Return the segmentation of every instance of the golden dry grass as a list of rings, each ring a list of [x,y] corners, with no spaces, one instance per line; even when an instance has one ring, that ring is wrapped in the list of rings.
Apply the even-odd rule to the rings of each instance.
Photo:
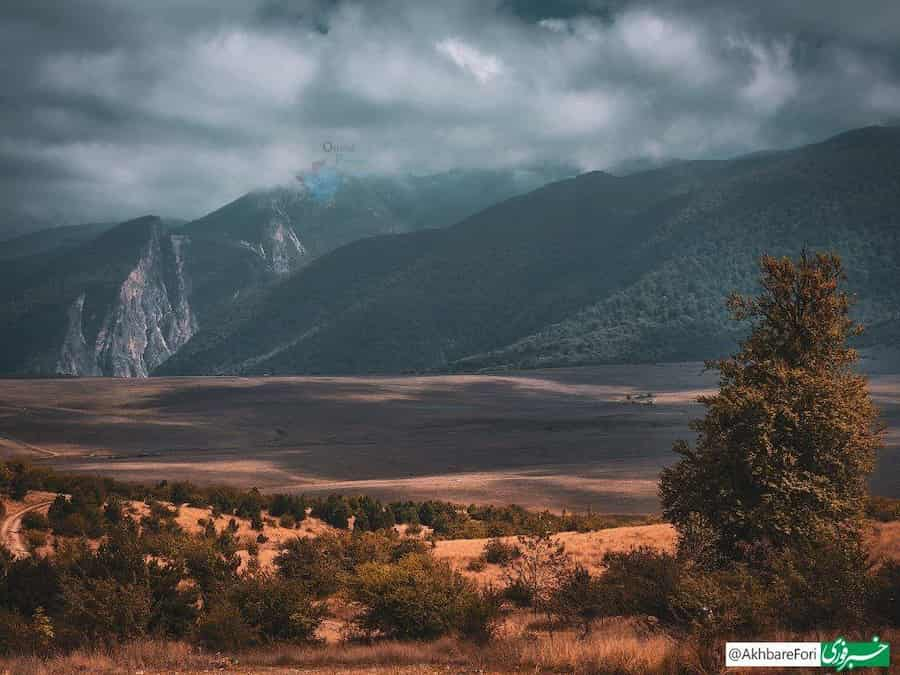
[[[293,528],[280,527],[277,519],[273,518],[264,510],[262,515],[265,525],[262,533],[267,537],[268,541],[258,545],[258,560],[263,567],[270,567],[286,542],[292,538],[309,536],[314,537],[333,529],[321,520],[309,516]],[[199,533],[204,530],[199,521],[211,519],[211,509],[180,505],[176,521],[181,528],[190,533]],[[246,545],[256,541],[260,532],[252,529],[250,520],[229,516],[221,515],[214,520],[216,531],[222,531],[233,517],[238,527],[235,538]],[[145,503],[132,500],[129,504],[137,518],[149,514],[149,508]],[[242,566],[246,565],[249,558],[246,548],[238,551],[238,555],[242,558]],[[275,525],[268,524],[268,520],[275,520]]]
[[[107,649],[80,650],[67,656],[0,659],[0,673],[22,675],[74,675],[78,673],[196,673],[213,671],[239,673],[353,672],[359,674],[478,672],[482,673],[543,672],[594,674],[615,673],[625,675],[723,672],[723,640],[704,640],[673,636],[630,620],[614,618],[598,622],[589,636],[581,640],[573,631],[559,631],[551,635],[535,628],[529,616],[519,612],[508,619],[509,625],[495,641],[483,646],[448,638],[430,642],[385,642],[315,646],[279,645],[247,651],[233,656],[214,654],[180,642],[140,641]],[[834,639],[834,635],[819,632],[806,634],[780,633],[764,638],[783,641],[818,641]],[[900,641],[900,631],[890,630],[881,634],[883,640],[896,644]],[[729,671],[748,675],[775,671],[754,669]],[[816,673],[820,670],[796,670],[791,673]]]
[[[673,551],[675,543],[675,530],[668,524],[655,524],[654,525],[622,527],[582,533],[574,532],[563,532],[553,538],[563,543],[573,562],[583,565],[593,572],[598,572],[603,555],[608,552],[631,550],[640,546],[648,546],[667,551]],[[435,556],[450,563],[454,568],[480,583],[498,583],[502,578],[502,569],[497,565],[488,565],[483,571],[474,572],[467,569],[467,565],[473,560],[479,558],[488,539],[470,539],[466,540],[447,540],[439,541],[434,551]],[[503,541],[515,543],[517,537],[505,537]]]

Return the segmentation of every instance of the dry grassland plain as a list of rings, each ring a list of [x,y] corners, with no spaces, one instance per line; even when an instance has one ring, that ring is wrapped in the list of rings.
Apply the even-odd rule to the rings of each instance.
[[[606,366],[491,375],[360,377],[84,379],[0,379],[0,456],[26,455],[37,464],[143,482],[179,479],[297,493],[365,493],[382,498],[436,498],[468,503],[517,503],[533,508],[592,510],[613,513],[644,513],[657,511],[656,482],[660,468],[675,460],[670,448],[676,439],[694,439],[687,422],[703,413],[695,397],[715,389],[715,373],[704,373],[700,363],[635,366]],[[871,391],[887,422],[886,445],[871,483],[874,493],[900,497],[900,375],[878,372],[871,376]]]

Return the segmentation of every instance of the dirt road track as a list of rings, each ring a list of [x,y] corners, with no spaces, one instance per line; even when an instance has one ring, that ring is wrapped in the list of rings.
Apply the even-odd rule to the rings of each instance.
[[[17,558],[27,557],[29,553],[21,534],[21,521],[23,516],[28,513],[34,511],[47,511],[54,500],[45,500],[22,508],[10,514],[7,514],[0,526],[0,542]]]

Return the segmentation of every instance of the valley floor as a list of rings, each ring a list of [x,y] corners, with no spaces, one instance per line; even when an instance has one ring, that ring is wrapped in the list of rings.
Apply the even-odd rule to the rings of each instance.
[[[89,472],[142,483],[174,476],[200,483],[226,483],[272,491],[304,493],[366,493],[383,499],[435,497],[457,502],[518,503],[528,507],[643,514],[657,510],[656,482],[660,468],[675,460],[670,447],[676,439],[693,439],[687,423],[703,412],[695,397],[716,387],[715,374],[703,373],[701,363],[588,367],[490,375],[361,377],[82,379],[0,380],[0,456],[18,455],[68,471]],[[878,371],[871,379],[871,392],[888,425],[887,444],[871,482],[874,493],[900,497],[900,375]]]

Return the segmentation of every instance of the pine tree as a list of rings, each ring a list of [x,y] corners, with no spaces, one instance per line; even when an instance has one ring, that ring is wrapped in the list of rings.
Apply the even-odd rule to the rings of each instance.
[[[841,287],[845,277],[839,256],[827,254],[811,256],[804,252],[798,261],[766,256],[761,259],[761,294],[753,299],[732,295],[727,302],[735,320],[751,320],[752,331],[733,357],[706,364],[720,372],[720,392],[700,399],[706,409],[706,417],[691,424],[698,435],[694,448],[682,440],[673,447],[681,461],[661,473],[660,492],[665,516],[678,528],[686,548],[697,550],[699,544],[719,560],[751,560],[765,553],[806,550],[837,541],[858,542],[867,490],[866,476],[872,472],[883,429],[878,425],[878,412],[867,391],[866,379],[852,370],[858,357],[847,341],[862,331],[849,317],[850,297]]]

